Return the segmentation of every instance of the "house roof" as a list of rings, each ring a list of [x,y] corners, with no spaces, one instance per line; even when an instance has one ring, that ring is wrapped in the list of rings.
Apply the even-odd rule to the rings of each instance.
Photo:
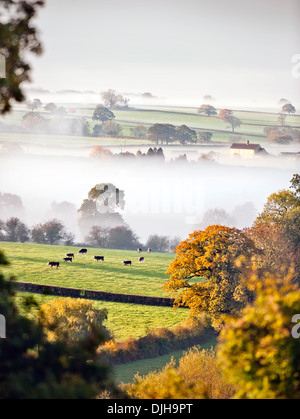
[[[261,147],[259,144],[237,143],[233,143],[231,147],[231,149],[240,150],[251,150],[258,151],[262,148]]]

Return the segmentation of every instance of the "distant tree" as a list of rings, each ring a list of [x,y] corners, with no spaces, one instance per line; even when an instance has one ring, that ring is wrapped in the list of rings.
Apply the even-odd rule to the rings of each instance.
[[[131,135],[136,138],[146,138],[147,136],[147,128],[143,125],[139,124],[132,128],[130,130]]]
[[[204,143],[210,142],[213,136],[213,133],[211,132],[200,131],[198,134],[198,138],[200,142],[206,142]]]
[[[283,126],[285,125],[285,123],[287,115],[281,112],[278,117],[278,120],[282,127]]]
[[[101,183],[91,189],[88,195],[88,198],[84,200],[78,212],[80,213],[79,225],[81,230],[84,235],[87,235],[92,227],[96,225],[109,228],[120,226],[126,226],[126,224],[118,211],[124,209],[125,205],[125,192],[117,188],[112,184]]]
[[[111,229],[110,228],[108,242],[108,247],[112,249],[133,250],[134,250],[141,246],[137,236],[135,234],[129,227],[123,226],[119,226]]]
[[[87,235],[85,239],[87,243],[88,244],[93,247],[103,248],[107,248],[109,243],[110,232],[109,228],[104,227],[100,226],[93,226],[90,230],[88,235]]]
[[[102,126],[100,124],[96,124],[95,126],[94,124],[93,131],[93,136],[95,137],[99,137],[101,135],[102,131]]]
[[[25,1],[15,0],[1,0],[0,4],[3,10],[0,17],[0,53],[5,57],[6,63],[6,78],[0,79],[0,114],[5,114],[11,110],[13,101],[22,102],[26,99],[22,85],[23,83],[30,81],[31,68],[28,62],[29,52],[38,55],[42,53],[42,49],[37,30],[34,23],[39,8],[44,5],[44,1],[40,0],[29,0]]]
[[[40,99],[34,99],[34,100],[27,103],[27,107],[30,109],[31,109],[32,112],[38,109],[39,108],[41,108],[43,104],[42,103]]]
[[[174,251],[177,246],[181,243],[181,241],[180,237],[174,237],[169,239],[169,245],[170,251]]]
[[[66,237],[66,233],[64,225],[58,220],[54,219],[41,224],[35,226],[32,231],[32,241],[41,244],[48,244],[53,245],[62,243]]]
[[[217,112],[215,108],[211,105],[204,104],[199,108],[197,112],[200,114],[202,114],[202,113],[210,117],[210,116],[214,116],[217,115]]]
[[[228,118],[226,122],[227,122],[231,125],[233,133],[234,131],[235,133],[235,129],[239,127],[240,127],[241,123],[240,119],[237,118],[233,116],[232,116]]]
[[[233,117],[233,111],[229,109],[226,108],[222,109],[219,113],[219,117],[220,119],[226,121],[227,123],[228,117],[229,119],[232,115]]]
[[[24,210],[23,202],[22,201],[21,197],[15,194],[5,193],[1,193],[0,191],[0,217],[4,219],[6,219],[13,216],[15,217],[19,217],[23,214]]]
[[[219,114],[219,118],[223,120],[224,122],[229,123],[232,127],[233,132],[235,132],[235,128],[240,127],[241,123],[240,119],[236,118],[233,114],[232,110],[226,109],[222,109]]]
[[[228,213],[223,209],[219,208],[215,208],[217,209],[211,209],[205,212],[203,219],[199,227],[201,230],[205,230],[208,227],[214,225],[223,225],[229,227],[234,227],[235,223],[235,219]]]
[[[115,90],[109,89],[108,91],[102,92],[102,94],[101,95],[105,106],[111,109],[120,106],[128,107],[128,102],[129,100],[125,98],[121,95],[117,94]]]
[[[32,112],[28,112],[23,116],[22,121],[22,127],[25,131],[32,132],[36,132],[40,133],[42,132],[46,132],[47,128],[47,120],[42,116],[38,113]]]
[[[30,240],[30,230],[19,218],[13,217],[4,222],[2,222],[1,229],[3,233],[3,239],[10,242],[19,242],[24,243]]]
[[[168,145],[169,142],[174,142],[176,138],[176,129],[174,125],[168,124],[153,124],[148,130],[148,138],[149,140],[155,142],[157,145],[160,141],[162,145],[165,141]]]
[[[295,107],[292,104],[289,103],[285,104],[282,108],[282,112],[285,113],[292,114],[290,113],[295,113],[296,111]]]
[[[48,112],[54,114],[57,112],[57,106],[53,103],[49,103],[45,105],[44,109]]]
[[[147,248],[151,248],[153,252],[160,252],[165,253],[163,252],[168,252],[170,247],[170,241],[169,237],[165,236],[158,235],[154,234],[155,235],[150,235],[150,236],[147,241],[146,246]]]
[[[119,137],[122,131],[122,129],[121,125],[113,121],[107,121],[103,124],[102,129],[103,133],[109,136],[117,138],[118,137]]]
[[[89,157],[92,158],[98,159],[107,158],[111,158],[113,157],[113,153],[109,150],[101,146],[94,146],[91,152]]]
[[[114,113],[107,108],[102,105],[98,105],[94,112],[93,117],[92,116],[93,121],[101,121],[103,125],[106,121],[108,121],[113,120],[115,117]]]
[[[191,129],[185,125],[182,125],[178,127],[177,126],[176,131],[175,137],[181,144],[192,143],[196,143],[197,139],[197,132]]]

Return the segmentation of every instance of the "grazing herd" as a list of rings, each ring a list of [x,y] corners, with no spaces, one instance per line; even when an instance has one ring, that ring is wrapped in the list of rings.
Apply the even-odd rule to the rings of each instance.
[[[67,253],[63,259],[62,259],[64,263],[68,262],[72,263],[75,256],[75,254],[73,253]],[[48,262],[49,263],[47,265],[51,268],[56,267],[58,270],[60,267],[60,262]],[[104,262],[104,257],[102,256],[94,256],[94,260],[98,262],[100,261]],[[78,253],[78,255],[87,255],[88,250],[86,249],[81,249]],[[132,266],[132,261],[124,261],[122,262],[124,266]],[[138,261],[139,263],[143,263],[145,261],[145,257],[139,257]],[[137,249],[138,253],[142,253],[143,249],[139,248]],[[147,252],[149,254],[151,253],[151,249],[149,248],[148,247]]]

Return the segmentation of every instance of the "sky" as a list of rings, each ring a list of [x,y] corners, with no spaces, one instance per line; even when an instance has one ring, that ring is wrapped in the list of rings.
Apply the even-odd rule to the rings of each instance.
[[[41,57],[30,59],[33,69],[32,86],[55,91],[60,90],[103,91],[111,88],[121,93],[138,93],[150,92],[154,95],[177,103],[200,102],[204,95],[211,95],[218,101],[231,103],[238,102],[259,106],[277,105],[279,99],[284,98],[296,103],[300,97],[300,65],[296,68],[300,52],[300,35],[299,28],[300,0],[243,0],[216,0],[212,1],[194,0],[47,0],[36,21],[45,50]]]

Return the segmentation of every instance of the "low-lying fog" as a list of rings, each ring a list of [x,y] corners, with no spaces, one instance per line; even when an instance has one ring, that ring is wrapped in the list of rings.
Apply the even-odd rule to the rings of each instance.
[[[122,213],[124,219],[144,243],[151,234],[167,235],[172,237],[177,236],[183,239],[201,223],[206,210],[220,208],[230,213],[236,212],[236,208],[247,204],[244,211],[240,208],[237,226],[241,228],[251,224],[271,193],[290,186],[290,180],[293,174],[299,171],[299,159],[277,158],[246,160],[231,160],[228,155],[229,146],[224,147],[163,147],[167,163],[157,163],[150,159],[140,161],[128,159],[112,161],[94,160],[88,158],[91,148],[55,148],[49,149],[27,146],[25,154],[16,156],[0,155],[0,192],[16,194],[22,198],[25,212],[22,218],[30,226],[57,216],[51,208],[52,203],[70,202],[78,210],[90,190],[97,184],[106,182],[111,183],[125,192],[126,207]],[[75,210],[59,216],[68,228],[75,234],[78,241],[83,240],[78,228],[78,215]],[[215,158],[216,162],[197,161],[201,155],[212,150],[216,153]],[[276,156],[287,149],[277,146],[266,150]],[[169,162],[183,153],[187,155],[189,162]],[[127,147],[129,151],[135,153],[141,147]],[[124,147],[110,149],[115,153],[127,149]],[[298,146],[288,150],[299,151]],[[247,212],[248,207],[256,210]]]

